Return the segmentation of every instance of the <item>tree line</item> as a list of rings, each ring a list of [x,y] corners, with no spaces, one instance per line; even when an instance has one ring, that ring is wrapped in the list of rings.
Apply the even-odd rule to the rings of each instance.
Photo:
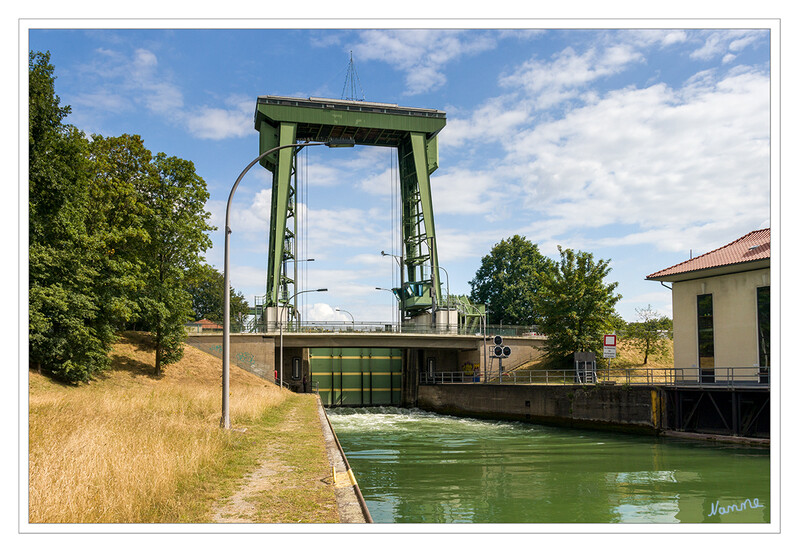
[[[49,52],[29,52],[29,353],[32,367],[68,382],[85,382],[110,365],[109,351],[117,333],[127,328],[149,331],[155,351],[155,373],[182,357],[186,321],[209,316],[221,320],[222,275],[202,260],[211,243],[206,184],[190,161],[147,150],[140,136],[125,134],[117,137],[89,136],[64,121],[71,109],[59,103]],[[246,302],[234,291],[234,313],[246,309]],[[218,302],[203,297],[212,287]]]
[[[471,301],[488,305],[491,324],[538,326],[540,332],[547,336],[546,348],[548,360],[554,364],[567,366],[571,364],[574,351],[592,351],[602,358],[602,335],[612,332],[625,335],[629,342],[644,352],[644,365],[650,355],[662,352],[666,345],[665,339],[671,330],[671,320],[660,315],[649,306],[645,309],[636,309],[638,322],[626,323],[614,308],[622,296],[616,292],[619,283],[605,281],[611,270],[609,260],[595,260],[591,253],[558,247],[559,260],[553,260],[543,255],[536,244],[522,236],[515,235],[496,244],[488,255],[484,256],[474,278],[468,283],[471,287]]]

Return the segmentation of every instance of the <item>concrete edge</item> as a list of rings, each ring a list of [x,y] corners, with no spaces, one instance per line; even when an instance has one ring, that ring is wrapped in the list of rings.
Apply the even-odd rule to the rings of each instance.
[[[341,523],[369,523],[371,519],[365,504],[359,497],[359,490],[343,453],[340,449],[337,439],[320,399],[319,395],[315,395],[317,404],[317,411],[323,434],[328,458],[331,468],[331,483],[334,487],[338,510]]]
[[[695,440],[701,440],[717,442],[770,448],[770,438],[756,438],[715,434],[709,434],[686,432],[669,430],[665,430],[660,433],[661,436],[672,438]]]

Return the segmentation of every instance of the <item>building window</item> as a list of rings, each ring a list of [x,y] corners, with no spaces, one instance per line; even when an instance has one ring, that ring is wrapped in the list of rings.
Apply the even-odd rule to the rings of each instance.
[[[700,382],[705,383],[713,383],[715,372],[714,355],[713,309],[713,303],[712,294],[697,295],[698,345],[698,351],[700,374]]]
[[[768,372],[771,358],[770,355],[770,286],[766,286],[757,288],[757,313],[758,343],[760,374],[760,383],[768,383]]]
[[[300,380],[300,375],[301,359],[298,357],[293,357],[292,362],[292,379],[296,380]]]

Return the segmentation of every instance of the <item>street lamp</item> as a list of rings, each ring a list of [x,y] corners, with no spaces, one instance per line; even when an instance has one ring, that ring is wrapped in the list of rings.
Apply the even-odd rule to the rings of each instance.
[[[335,310],[337,312],[343,312],[347,314],[351,317],[353,326],[353,332],[355,329],[354,316],[348,311],[336,307]]]
[[[399,303],[400,299],[394,291],[390,289],[378,287],[374,289],[390,292]],[[401,311],[400,314],[398,324],[398,329],[399,333],[402,333],[402,320]]]
[[[443,266],[439,265],[438,266],[439,269],[444,270],[446,276],[447,284],[447,307],[451,306],[450,300],[450,296],[449,277],[448,272]]]
[[[404,282],[404,250],[401,251],[401,256],[397,256],[381,250],[381,255],[393,257],[399,266],[400,278],[400,294],[403,294]],[[404,317],[404,303],[400,295],[397,296],[398,301],[399,319],[399,329],[401,334],[402,320]]]
[[[225,241],[224,252],[224,274],[223,341],[223,378],[222,417],[219,425],[225,429],[230,429],[229,402],[229,364],[230,342],[230,293],[229,270],[229,236],[231,232],[230,225],[230,211],[233,197],[238,186],[245,175],[255,164],[268,155],[279,150],[287,148],[296,148],[308,146],[325,145],[329,147],[351,147],[355,145],[354,139],[332,139],[325,142],[309,142],[283,145],[272,148],[262,153],[247,165],[235,181],[228,198],[226,212],[224,237]]]
[[[283,372],[283,316],[286,307],[294,297],[304,293],[315,292],[325,292],[329,290],[326,287],[313,290],[305,290],[294,293],[282,306],[282,310],[279,315],[280,341],[280,353],[279,376],[279,384],[282,388],[283,378],[282,379]]]
[[[298,263],[303,262],[312,262],[316,260],[313,258],[306,259],[290,259],[294,264],[294,274],[295,290],[296,288],[296,283],[299,282],[298,275]],[[295,300],[294,309],[297,313],[297,309],[296,298]]]

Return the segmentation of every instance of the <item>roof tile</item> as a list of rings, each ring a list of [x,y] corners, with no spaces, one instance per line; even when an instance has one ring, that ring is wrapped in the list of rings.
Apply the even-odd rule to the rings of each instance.
[[[753,231],[724,246],[699,256],[680,263],[647,276],[647,279],[657,278],[705,269],[731,265],[770,258],[770,228]]]

